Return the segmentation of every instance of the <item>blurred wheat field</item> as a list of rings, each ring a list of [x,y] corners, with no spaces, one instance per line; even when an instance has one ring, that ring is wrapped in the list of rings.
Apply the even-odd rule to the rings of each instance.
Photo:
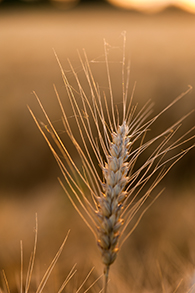
[[[93,239],[66,198],[57,181],[60,174],[51,154],[37,130],[26,108],[26,103],[31,105],[38,112],[31,90],[35,90],[52,115],[52,118],[57,124],[60,118],[56,99],[53,89],[54,82],[62,99],[65,97],[59,68],[54,56],[52,48],[56,51],[67,74],[71,78],[66,59],[69,58],[78,72],[81,70],[76,50],[85,47],[89,60],[100,60],[103,53],[103,38],[117,48],[112,57],[117,59],[121,49],[118,45],[122,30],[127,30],[127,57],[131,62],[131,86],[137,81],[134,102],[144,103],[151,98],[155,103],[155,111],[161,109],[187,88],[188,83],[194,87],[195,68],[194,64],[195,16],[176,11],[170,11],[150,16],[98,7],[77,9],[64,12],[48,9],[25,11],[13,10],[0,11],[0,58],[1,62],[0,75],[2,82],[0,86],[0,162],[0,190],[1,194],[0,231],[0,269],[4,269],[10,284],[11,292],[16,292],[20,271],[20,250],[19,241],[23,239],[26,266],[33,244],[35,220],[35,215],[37,211],[39,224],[37,255],[37,263],[35,267],[35,287],[61,244],[68,230],[71,229],[65,248],[52,276],[47,292],[53,292],[71,269],[74,263],[78,262],[78,271],[71,283],[68,292],[75,292],[91,267],[96,266],[87,286],[101,274],[101,264],[98,258],[98,251]],[[195,259],[194,258],[194,221],[195,209],[194,194],[195,190],[194,177],[194,162],[195,154],[193,149],[170,173],[161,186],[168,186],[163,195],[147,213],[120,253],[110,275],[111,283],[110,292],[154,292],[188,292],[193,280]],[[167,117],[168,123],[194,108],[194,90],[176,113],[169,113]],[[96,78],[102,87],[106,86],[100,63],[96,63]],[[90,292],[100,292],[101,282],[95,285]],[[112,78],[118,79],[121,72],[116,72],[114,63]],[[116,87],[113,92],[120,99],[121,89]],[[186,122],[186,127],[193,125],[194,115]]]
[[[156,104],[154,109],[157,111],[185,90],[189,84],[194,87],[194,37],[195,17],[189,14],[173,11],[150,16],[98,7],[77,9],[64,12],[47,8],[27,10],[0,10],[1,42],[0,46],[1,60],[0,74],[2,82],[0,86],[1,100],[1,117],[0,132],[2,139],[0,148],[1,170],[1,186],[7,187],[12,185],[21,188],[26,185],[30,184],[34,186],[34,181],[38,182],[41,177],[47,178],[54,167],[56,173],[55,164],[47,151],[41,151],[45,144],[39,140],[37,133],[26,109],[26,104],[32,104],[34,99],[32,93],[33,89],[42,98],[42,102],[52,108],[54,117],[59,120],[53,86],[54,82],[60,94],[64,95],[63,86],[58,66],[53,53],[54,48],[66,70],[68,57],[77,71],[81,69],[76,51],[85,48],[89,59],[99,59],[103,54],[103,38],[107,39],[109,43],[118,45],[121,33],[125,29],[127,33],[127,58],[131,63],[131,86],[136,81],[135,101],[143,103],[151,98]],[[105,78],[96,65],[96,78],[100,84],[105,84]],[[185,105],[186,111],[193,108],[193,97]],[[114,89],[116,96],[121,97],[120,89]],[[184,106],[173,114],[179,116]],[[12,175],[12,182],[8,180]],[[114,78],[118,79],[117,73]],[[36,154],[37,159],[33,160]],[[22,176],[26,180],[21,180]],[[17,148],[17,152],[13,151]]]

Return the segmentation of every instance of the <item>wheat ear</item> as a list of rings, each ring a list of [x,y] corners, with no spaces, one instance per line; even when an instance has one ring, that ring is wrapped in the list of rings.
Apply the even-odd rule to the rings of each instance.
[[[65,130],[76,149],[83,165],[83,172],[80,170],[55,129],[39,99],[35,94],[47,121],[46,124],[40,124],[31,110],[29,109],[36,123],[47,142],[60,168],[65,179],[65,184],[60,180],[62,186],[73,205],[94,235],[101,253],[105,279],[104,286],[104,293],[107,292],[108,277],[110,265],[115,261],[118,252],[122,245],[136,227],[143,215],[155,200],[161,192],[152,199],[151,193],[176,162],[184,156],[194,145],[193,143],[181,152],[180,147],[194,138],[191,134],[193,127],[173,141],[174,136],[179,130],[183,122],[191,113],[187,114],[156,136],[145,141],[148,132],[157,119],[178,102],[190,91],[191,87],[155,116],[147,120],[151,114],[153,105],[148,102],[136,115],[136,106],[132,107],[132,96],[128,97],[129,66],[127,69],[127,80],[125,80],[125,58],[123,53],[122,66],[122,114],[116,109],[112,89],[108,57],[108,45],[105,41],[105,62],[107,73],[109,89],[109,99],[100,90],[94,79],[87,56],[84,50],[84,62],[79,53],[80,60],[90,91],[90,97],[86,94],[74,69],[70,62],[70,66],[78,86],[77,90],[72,88],[56,54],[55,54],[61,70],[62,76],[81,140],[80,145],[69,123],[69,120],[55,87],[54,87],[63,116],[62,120]],[[151,152],[136,169],[136,164],[139,159],[150,147]],[[50,134],[62,154],[59,156],[46,134]],[[138,213],[138,218],[125,236],[125,232],[132,220]],[[75,93],[79,94],[80,102],[76,98]],[[126,39],[124,33],[124,47]],[[66,160],[66,165],[61,156]],[[145,207],[146,200],[149,204]]]
[[[105,270],[108,271],[109,266],[113,263],[116,258],[118,250],[117,246],[120,233],[119,232],[122,225],[124,221],[121,217],[123,203],[127,196],[126,192],[124,190],[126,185],[128,181],[128,163],[126,163],[129,156],[129,150],[130,140],[128,136],[128,127],[125,122],[120,126],[118,128],[116,133],[112,133],[112,141],[109,147],[109,152],[108,161],[105,165],[103,171],[105,182],[103,185],[103,191],[104,191],[100,197],[98,197],[98,206],[97,215],[99,219],[98,236],[98,245],[100,248],[102,256],[102,262],[105,264],[106,268]]]

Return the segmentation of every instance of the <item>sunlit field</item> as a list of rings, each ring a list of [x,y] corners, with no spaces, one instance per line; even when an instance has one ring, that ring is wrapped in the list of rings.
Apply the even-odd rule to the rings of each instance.
[[[62,292],[102,292],[103,280],[103,267],[101,262],[100,253],[93,235],[72,206],[57,178],[65,182],[62,174],[51,152],[31,116],[27,104],[40,122],[46,123],[36,99],[33,90],[37,94],[54,125],[74,159],[79,163],[78,154],[67,138],[61,119],[62,115],[54,89],[54,84],[63,103],[69,122],[74,129],[76,125],[61,75],[60,67],[56,59],[56,53],[73,89],[78,88],[67,58],[69,59],[76,73],[80,76],[83,89],[90,95],[90,90],[83,75],[83,69],[79,60],[78,51],[82,56],[84,47],[95,80],[102,91],[108,92],[108,80],[105,65],[104,39],[109,47],[109,67],[115,103],[120,110],[122,97],[122,74],[121,65],[124,47],[123,30],[127,31],[125,48],[126,64],[130,64],[129,91],[130,97],[136,83],[132,105],[138,104],[138,111],[149,100],[154,103],[152,117],[156,115],[182,93],[192,86],[192,90],[164,114],[148,131],[149,137],[157,135],[195,108],[195,59],[194,55],[195,35],[195,15],[176,9],[168,9],[157,14],[147,15],[136,12],[120,10],[107,6],[89,6],[85,5],[68,11],[45,6],[35,9],[0,8],[0,190],[0,270],[5,272],[0,279],[0,292],[25,292],[24,287],[20,288],[21,276],[21,254],[20,239],[23,244],[23,281],[24,285],[35,236],[36,212],[38,216],[38,237],[35,261],[29,292],[36,292],[43,276],[70,229],[70,232],[60,257],[56,264],[43,292],[58,292],[61,285],[75,264],[77,270]],[[154,197],[165,187],[161,195],[148,210],[134,231],[124,244],[110,270],[108,286],[108,293],[125,292],[195,292],[195,224],[194,220],[195,210],[195,149],[193,148],[174,166],[153,192]],[[177,138],[193,127],[195,123],[195,114],[191,113],[183,122]],[[195,143],[194,138],[184,146],[179,147],[179,152]],[[85,283],[84,281],[93,267],[93,269]],[[47,133],[46,124],[41,124]],[[153,152],[153,145],[148,151]]]

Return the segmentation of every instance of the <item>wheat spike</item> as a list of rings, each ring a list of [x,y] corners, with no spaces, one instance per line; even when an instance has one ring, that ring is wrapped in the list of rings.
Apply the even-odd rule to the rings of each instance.
[[[98,245],[100,248],[102,255],[102,262],[107,266],[109,266],[115,261],[118,250],[117,243],[118,245],[119,231],[123,223],[123,219],[121,218],[121,214],[123,207],[123,203],[127,195],[124,190],[128,180],[128,163],[126,163],[129,156],[128,152],[130,144],[128,134],[128,127],[125,122],[120,126],[119,126],[116,133],[112,133],[112,142],[110,143],[108,161],[105,165],[103,172],[105,182],[103,185],[103,192],[98,198],[98,207],[97,214],[99,219],[98,234]]]
[[[102,94],[94,79],[87,56],[84,50],[84,60],[79,56],[84,73],[90,89],[90,98],[86,94],[74,69],[70,63],[71,70],[77,82],[78,90],[73,89],[67,78],[56,54],[55,54],[60,67],[64,83],[78,129],[82,144],[78,144],[78,140],[70,126],[68,116],[64,109],[55,87],[54,87],[62,113],[64,127],[70,139],[74,145],[82,162],[83,172],[80,170],[52,124],[38,97],[36,96],[48,123],[43,127],[38,122],[34,114],[30,111],[36,123],[47,142],[65,178],[65,184],[61,183],[72,204],[93,233],[100,249],[104,268],[105,279],[104,292],[107,292],[108,275],[110,266],[115,260],[118,252],[124,242],[134,230],[145,212],[160,194],[152,198],[151,194],[153,190],[177,161],[182,158],[193,146],[193,142],[188,148],[181,151],[180,146],[195,138],[191,133],[194,127],[173,141],[173,137],[179,130],[182,123],[191,113],[189,113],[153,138],[145,141],[147,133],[156,120],[185,96],[190,91],[191,87],[155,116],[147,120],[152,112],[153,104],[149,102],[136,114],[137,107],[132,105],[132,96],[128,97],[129,66],[127,69],[127,81],[125,81],[125,59],[123,53],[122,66],[122,94],[123,110],[121,116],[115,106],[109,69],[108,52],[108,45],[105,41],[105,62],[107,72],[110,98],[106,97],[105,93]],[[155,148],[139,167],[135,168],[137,162],[140,157],[150,147]],[[128,233],[124,233],[132,220],[139,211],[140,213],[135,223]],[[60,151],[62,155],[58,154],[47,136],[49,132]],[[79,96],[83,111],[75,95],[75,91]],[[180,149],[173,155],[170,154],[178,148]],[[68,165],[63,163],[62,154]],[[143,205],[149,200],[147,207]],[[86,190],[81,187],[84,183]],[[126,39],[124,33],[124,47]]]

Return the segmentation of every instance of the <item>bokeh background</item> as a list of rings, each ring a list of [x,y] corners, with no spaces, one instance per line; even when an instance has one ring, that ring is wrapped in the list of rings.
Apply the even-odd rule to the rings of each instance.
[[[93,61],[93,70],[96,81],[103,87],[107,81],[103,60],[104,52],[104,38],[112,47],[111,63],[119,64],[122,58],[123,42],[122,32],[126,30],[126,58],[131,62],[130,93],[136,81],[134,101],[142,105],[149,99],[153,99],[155,114],[191,85],[195,89],[195,1],[189,1],[81,1],[59,1],[55,0],[41,1],[27,1],[1,0],[0,5],[0,270],[4,269],[7,273],[11,288],[15,288],[15,275],[19,275],[20,259],[20,239],[23,239],[27,259],[30,254],[33,243],[35,220],[35,213],[38,212],[39,226],[38,259],[38,271],[46,268],[66,234],[67,230],[71,228],[71,234],[64,252],[59,271],[66,272],[74,262],[78,262],[83,273],[86,255],[91,266],[96,265],[97,271],[101,272],[101,264],[98,258],[98,251],[94,240],[71,206],[58,182],[57,177],[62,177],[54,158],[37,128],[28,110],[28,104],[38,118],[42,116],[32,91],[35,91],[48,111],[53,122],[57,123],[61,116],[52,84],[55,84],[66,106],[66,97],[59,66],[54,55],[54,49],[73,87],[75,82],[66,58],[71,60],[76,72],[83,71],[78,56],[77,49],[81,52],[85,48],[89,61]],[[114,270],[120,270],[116,274],[123,276],[118,293],[122,287],[125,293],[133,286],[135,293],[144,288],[157,288],[156,286],[163,283],[167,290],[172,285],[174,289],[182,278],[191,282],[194,270],[195,210],[195,151],[191,150],[174,168],[162,183],[161,187],[166,186],[166,190],[162,196],[148,212],[121,252]],[[158,123],[157,133],[166,123],[170,124],[195,108],[195,94],[194,89]],[[121,88],[116,87],[121,77],[121,70],[111,69],[111,75],[117,98],[121,98]],[[193,113],[184,123],[184,131],[194,126],[195,116]],[[158,262],[162,261],[160,266],[164,269],[161,277]],[[169,279],[170,271],[175,273]]]

